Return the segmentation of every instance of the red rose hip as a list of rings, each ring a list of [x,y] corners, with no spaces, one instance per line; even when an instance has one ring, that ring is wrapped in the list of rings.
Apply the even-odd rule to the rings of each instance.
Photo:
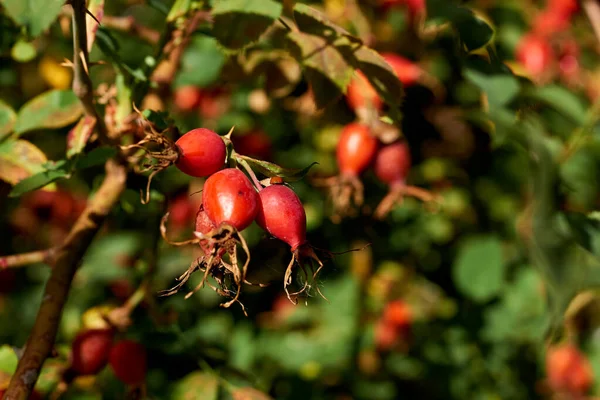
[[[221,137],[216,133],[208,129],[202,128],[198,128],[188,132],[178,139],[176,143],[180,152],[180,155],[175,165],[183,172],[191,176],[198,177],[205,177],[213,174],[221,169],[225,163],[226,151],[225,145]]]
[[[113,343],[114,332],[109,329],[93,329],[80,332],[75,338],[72,345],[72,352],[71,369],[79,375],[94,375],[101,371],[107,363],[109,351]]]
[[[217,226],[223,223],[229,223],[235,228],[240,231],[249,226],[255,218],[259,208],[259,204],[260,200],[257,192],[250,181],[243,172],[234,168],[229,168],[220,171],[212,175],[206,180],[203,190],[203,204],[206,214],[211,221]]]
[[[350,108],[355,111],[360,108],[364,108],[370,106],[377,110],[382,109],[383,102],[376,91],[362,72],[356,70],[356,75],[349,85],[347,91],[346,100]]]
[[[404,183],[408,174],[411,164],[410,151],[406,143],[398,142],[383,147],[379,150],[375,158],[375,162],[374,167],[375,173],[379,180],[391,186]]]
[[[130,385],[138,385],[144,382],[146,374],[147,364],[147,357],[145,348],[139,343],[129,340],[122,340],[115,344],[110,351],[109,359],[109,363],[116,377],[124,383]]]
[[[306,242],[306,216],[304,208],[299,198],[291,188],[283,185],[272,185],[261,190],[259,193],[261,204],[256,218],[258,225],[275,237],[290,245],[292,251],[295,251],[298,247]]]
[[[409,86],[413,85],[417,83],[423,72],[421,68],[414,62],[408,59],[393,53],[382,53],[381,55],[392,68],[396,74],[398,78],[405,86]]]
[[[571,344],[563,344],[548,350],[546,357],[546,369],[549,384],[554,390],[566,392],[576,395],[582,395],[590,389],[593,383],[593,371],[590,363],[587,359],[577,347]]]
[[[378,145],[378,141],[371,133],[369,128],[365,125],[357,123],[352,123],[345,126],[342,131],[337,147],[336,155],[338,164],[340,171],[343,175],[357,176],[365,170],[371,163],[375,155]]]
[[[518,44],[515,55],[517,60],[521,63],[528,72],[534,76],[539,76],[550,66],[554,57],[553,51],[549,43],[543,38],[533,35],[525,35]]]

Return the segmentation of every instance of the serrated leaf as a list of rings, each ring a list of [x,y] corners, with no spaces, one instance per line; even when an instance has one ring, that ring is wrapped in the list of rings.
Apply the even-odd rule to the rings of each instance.
[[[466,78],[487,94],[490,105],[501,107],[508,103],[518,94],[520,87],[518,80],[514,76],[506,74],[487,75],[478,71],[471,69],[469,69],[464,72]]]
[[[197,371],[188,375],[176,383],[171,391],[170,400],[177,400],[200,399],[207,400],[216,400],[218,396],[218,388],[219,384],[218,377],[212,374]]]
[[[13,374],[15,372],[18,361],[17,356],[15,352],[10,346],[6,345],[2,345],[0,348],[0,371],[5,372],[9,374]]]
[[[15,124],[17,116],[14,110],[7,104],[0,99],[0,141],[5,136],[12,132],[14,124]]]
[[[87,7],[89,13],[93,15],[95,19],[88,14],[86,17],[87,44],[88,51],[91,51],[94,42],[96,37],[96,33],[99,27],[99,21],[101,24],[104,13],[104,0],[89,0]]]
[[[71,158],[83,151],[94,129],[96,122],[95,118],[88,116],[84,116],[69,132],[67,136],[67,153],[66,151],[67,158]]]
[[[250,387],[242,387],[231,391],[231,395],[233,400],[273,400],[273,398],[266,394],[267,393],[262,392],[257,389]]]
[[[47,162],[46,155],[38,148],[30,142],[23,140],[11,140],[0,143],[0,179],[1,179],[13,185],[26,178],[44,170],[43,164]]]
[[[64,3],[64,0],[1,0],[7,13],[16,23],[25,27],[30,36],[35,37],[39,35],[49,27],[59,14]]]
[[[41,94],[26,103],[19,111],[14,128],[15,133],[19,134],[36,129],[51,129],[60,128],[73,123],[78,120],[83,113],[84,109],[81,103],[74,93],[70,90],[52,90]]]
[[[557,85],[548,85],[533,90],[532,92],[528,93],[531,97],[552,107],[557,111],[570,118],[574,121],[580,124],[584,124],[586,120],[587,115],[585,106],[581,99],[577,95],[565,88]]]
[[[340,35],[347,36],[350,40],[361,43],[361,40],[353,36],[345,29],[332,22],[322,13],[314,8],[301,3],[294,5],[294,19],[301,31],[307,33],[329,38]]]
[[[273,0],[220,0],[213,5],[212,13],[214,20],[212,32],[214,36],[224,48],[231,50],[237,50],[242,49],[258,40],[265,32],[279,17],[283,8],[281,4]]]
[[[9,194],[9,197],[19,197],[26,193],[42,188],[60,179],[69,177],[70,173],[68,170],[60,169],[55,170],[49,170],[43,171],[22,180],[15,185]]]
[[[492,236],[471,238],[460,247],[458,255],[453,266],[453,279],[459,290],[466,296],[471,298],[476,301],[485,302],[491,299],[501,291],[504,284],[504,264],[501,243],[498,239]]]
[[[344,94],[353,74],[353,68],[335,46],[333,42],[326,39],[320,36],[308,34],[301,32],[289,32],[287,36],[290,52],[303,67],[307,78],[311,85],[314,95],[317,107],[322,108],[335,101],[343,94]]]
[[[285,181],[290,182],[296,181],[302,179],[309,171],[313,166],[319,164],[315,162],[302,169],[294,169],[284,168],[276,164],[267,161],[255,159],[245,156],[237,154],[235,156],[247,162],[251,167],[267,177],[279,177],[284,178]]]

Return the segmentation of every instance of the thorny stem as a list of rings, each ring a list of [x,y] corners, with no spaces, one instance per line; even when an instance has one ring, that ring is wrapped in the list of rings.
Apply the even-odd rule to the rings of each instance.
[[[76,222],[62,245],[56,250],[56,254],[53,258],[53,267],[51,275],[46,285],[44,293],[34,326],[5,395],[4,400],[24,400],[28,398],[37,380],[44,360],[50,356],[56,337],[64,305],[67,299],[73,278],[85,252],[104,221],[126,187],[126,167],[110,159],[106,165],[106,175],[100,187]]]
[[[86,16],[86,4],[85,0],[72,0],[73,14],[72,18],[73,24],[73,50],[74,48],[73,63],[74,78],[73,80],[72,89],[82,103],[87,114],[96,119],[96,127],[100,140],[107,144],[113,144],[113,139],[110,138],[105,122],[99,115],[94,104],[93,87],[88,71],[89,63],[89,57],[87,47]]]
[[[56,250],[55,248],[49,248],[51,249],[41,250],[25,253],[0,257],[0,270],[7,268],[15,268],[37,263],[49,263],[51,260]]]

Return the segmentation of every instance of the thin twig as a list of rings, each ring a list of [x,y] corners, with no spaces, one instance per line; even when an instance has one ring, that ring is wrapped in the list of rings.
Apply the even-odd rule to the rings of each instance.
[[[21,267],[24,266],[37,263],[50,263],[52,257],[56,250],[55,248],[49,248],[51,249],[41,250],[25,253],[0,257],[0,269]]]
[[[57,250],[51,275],[46,285],[44,293],[34,326],[5,395],[4,400],[24,400],[28,398],[38,378],[42,365],[52,352],[64,305],[67,299],[73,278],[81,262],[82,257],[107,216],[125,189],[127,172],[126,167],[110,159],[106,165],[106,175],[100,187],[74,225],[64,242]]]

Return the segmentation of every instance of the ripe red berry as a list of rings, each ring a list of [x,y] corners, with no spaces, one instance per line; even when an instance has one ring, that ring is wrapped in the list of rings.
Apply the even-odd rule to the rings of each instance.
[[[539,76],[549,68],[554,58],[553,50],[549,43],[544,38],[530,34],[525,36],[520,40],[515,53],[517,61],[519,61],[532,76]]]
[[[381,99],[376,91],[362,72],[356,70],[356,75],[347,88],[346,100],[350,108],[354,110],[371,106],[375,109],[380,110],[383,104]]]
[[[190,198],[187,194],[183,194],[176,197],[171,203],[169,207],[170,218],[169,219],[171,223],[175,229],[181,229],[189,226],[194,214],[193,207]]]
[[[583,394],[589,390],[593,383],[593,371],[590,363],[577,347],[571,344],[563,344],[548,350],[546,357],[546,367],[549,383],[552,388],[557,391],[565,391],[575,395],[579,395]]]
[[[177,108],[182,111],[187,112],[192,111],[199,106],[202,99],[202,96],[200,88],[193,86],[190,85],[186,86],[182,86],[175,89],[174,94],[174,103]]]
[[[414,62],[408,59],[393,53],[381,53],[381,55],[392,68],[398,77],[398,78],[405,86],[409,86],[413,85],[417,83],[423,72],[421,68]]]
[[[367,168],[373,160],[378,146],[377,139],[372,135],[368,126],[357,123],[352,123],[345,126],[342,131],[337,147],[337,160],[340,171],[343,175],[357,176]]]
[[[379,180],[391,186],[404,183],[408,174],[411,164],[410,150],[405,142],[398,142],[383,147],[378,151],[375,160],[374,167],[375,173]]]
[[[375,344],[378,349],[384,351],[391,350],[389,349],[393,348],[400,338],[399,332],[394,325],[388,322],[381,318],[375,325]]]
[[[387,322],[398,328],[402,328],[410,326],[413,319],[413,315],[410,306],[403,301],[399,300],[395,300],[388,303],[385,308],[383,315],[383,319]]]
[[[144,382],[147,368],[147,357],[145,347],[138,343],[130,340],[121,340],[111,348],[109,358],[109,363],[116,377],[124,383],[130,385],[138,385]]]
[[[79,375],[94,375],[101,371],[107,363],[108,359],[108,354],[113,342],[114,332],[110,329],[91,329],[79,333],[74,340],[72,346],[72,352],[71,369]]]
[[[256,219],[258,224],[273,236],[290,245],[292,251],[294,251],[300,246],[306,242],[306,216],[304,208],[300,200],[294,191],[289,187],[282,185],[271,185],[261,190],[259,193],[261,203]]]
[[[203,204],[206,214],[211,221],[217,226],[223,223],[228,223],[238,230],[242,230],[249,226],[255,218],[259,208],[260,199],[256,190],[244,173],[237,169],[233,168],[229,168],[220,171],[212,175],[206,180],[203,190]]]
[[[188,132],[178,139],[176,143],[180,151],[180,156],[175,165],[183,172],[191,176],[198,177],[203,177],[208,176],[220,170],[224,165],[226,154],[226,147],[221,137],[213,131],[203,128],[198,128]]]

